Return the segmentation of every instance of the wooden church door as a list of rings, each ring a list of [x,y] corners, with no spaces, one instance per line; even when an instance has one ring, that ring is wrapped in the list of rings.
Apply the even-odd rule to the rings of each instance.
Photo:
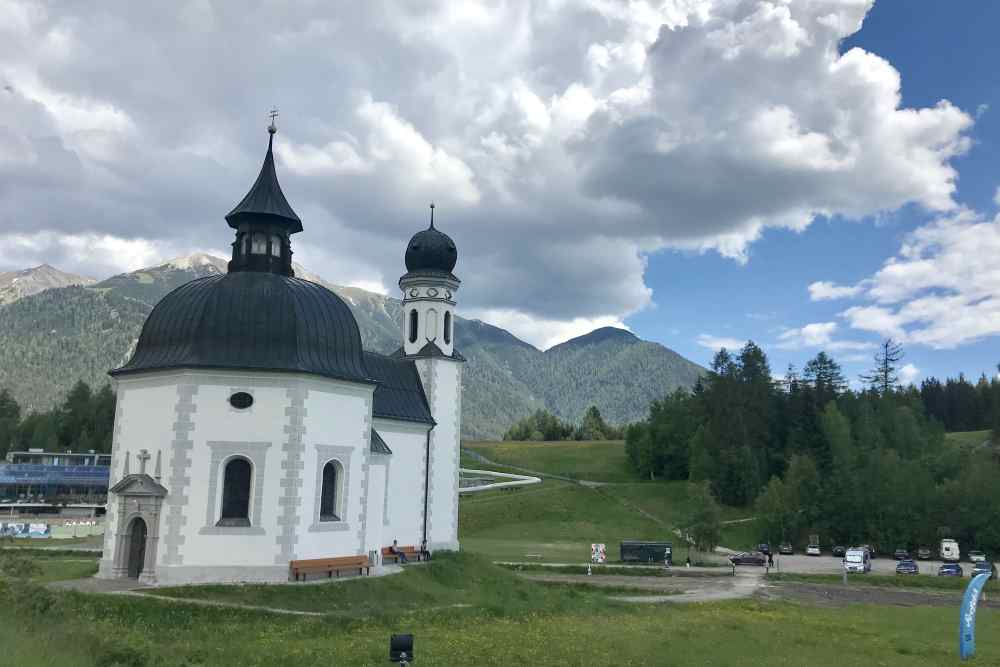
[[[146,522],[142,519],[137,517],[133,521],[129,533],[129,541],[128,574],[129,578],[137,579],[143,570],[146,549],[147,527]]]

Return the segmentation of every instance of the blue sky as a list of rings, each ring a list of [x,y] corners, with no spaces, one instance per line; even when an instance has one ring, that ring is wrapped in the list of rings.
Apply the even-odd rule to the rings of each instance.
[[[875,273],[898,250],[905,236],[935,217],[919,206],[910,204],[895,212],[858,221],[818,219],[804,231],[769,230],[751,246],[745,265],[710,252],[699,254],[669,251],[650,256],[645,280],[654,291],[655,306],[628,318],[625,322],[641,337],[657,341],[704,365],[709,362],[714,351],[698,344],[698,335],[754,340],[768,351],[773,372],[781,374],[790,362],[800,367],[820,348],[816,346],[791,351],[775,347],[782,328],[800,327],[813,322],[838,322],[838,338],[877,342],[882,337],[872,332],[852,331],[838,314],[846,307],[842,301],[811,301],[806,286],[818,280],[851,285]],[[877,2],[860,32],[843,42],[842,51],[857,46],[888,59],[902,75],[903,106],[928,107],[945,98],[971,114],[979,113],[971,133],[972,149],[952,161],[959,173],[956,202],[990,216],[996,213],[995,195],[1000,182],[1000,85],[996,67],[1000,60],[1000,43],[995,32],[1000,24],[1000,3],[968,1],[952,3]],[[905,344],[905,361],[919,369],[919,377],[993,374],[1000,359],[1000,339],[996,335],[949,349],[936,349],[922,344]],[[842,363],[852,380],[868,366],[868,362],[848,361]],[[869,351],[833,352],[839,358],[870,355]]]

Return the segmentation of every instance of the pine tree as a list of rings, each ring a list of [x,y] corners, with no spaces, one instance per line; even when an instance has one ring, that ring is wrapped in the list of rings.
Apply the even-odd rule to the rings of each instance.
[[[21,410],[18,404],[5,388],[0,391],[0,457],[4,456],[9,450],[17,432],[17,429],[20,422]]]
[[[817,405],[821,408],[834,399],[846,389],[847,384],[839,364],[824,351],[820,351],[814,358],[807,362],[804,368],[803,375],[804,380],[810,385],[815,393]]]
[[[867,384],[881,395],[886,395],[897,387],[899,380],[897,369],[897,364],[903,357],[902,346],[892,338],[888,338],[883,341],[874,357],[875,366],[869,373],[860,376],[861,381]]]

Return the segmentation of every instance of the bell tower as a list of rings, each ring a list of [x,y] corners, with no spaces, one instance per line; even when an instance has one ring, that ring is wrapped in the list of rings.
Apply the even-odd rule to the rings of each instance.
[[[450,237],[435,228],[433,203],[429,228],[419,232],[410,240],[405,256],[407,272],[399,281],[403,299],[402,355],[414,362],[435,423],[427,435],[425,481],[424,533],[428,549],[458,550],[458,502],[461,417],[461,375],[464,360],[455,347],[455,296],[461,281],[452,273],[457,261],[456,246]]]
[[[455,296],[461,282],[452,272],[457,261],[457,250],[452,239],[434,227],[434,206],[432,202],[430,227],[414,235],[407,248],[405,258],[407,273],[399,279],[399,285],[402,291],[403,313],[403,351],[406,356],[418,355],[428,344],[432,344],[445,356],[452,356],[454,349],[454,324]]]

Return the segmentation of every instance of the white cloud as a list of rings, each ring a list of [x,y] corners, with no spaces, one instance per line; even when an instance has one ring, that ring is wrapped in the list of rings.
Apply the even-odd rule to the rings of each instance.
[[[856,351],[872,349],[876,346],[873,342],[846,340],[836,340],[832,337],[838,328],[838,323],[828,322],[811,323],[798,328],[785,329],[778,337],[777,348],[795,350],[795,349],[812,348],[822,349],[830,352],[843,351]]]
[[[966,150],[973,117],[945,101],[928,108],[901,107],[900,75],[888,61],[857,48],[841,54],[840,43],[859,29],[871,1],[754,2],[711,0],[498,3],[487,0],[355,4],[349,17],[329,2],[292,10],[274,3],[200,4],[173,13],[111,4],[47,6],[17,1],[4,3],[0,50],[0,227],[8,239],[53,234],[51,261],[119,269],[142,256],[166,257],[206,246],[226,247],[232,237],[220,218],[241,198],[259,168],[265,140],[263,112],[274,102],[283,108],[276,148],[283,189],[304,221],[305,233],[295,238],[296,257],[341,284],[394,285],[408,235],[426,224],[425,205],[435,199],[443,228],[458,242],[463,308],[507,314],[539,344],[597,322],[618,322],[653,302],[644,277],[646,254],[668,247],[715,252],[747,262],[747,248],[769,228],[805,229],[817,214],[857,219],[912,203],[934,210],[952,210],[956,173],[950,161]],[[94,239],[117,239],[131,247],[85,258],[71,248],[96,248]]]
[[[717,336],[703,333],[698,336],[696,340],[698,345],[709,349],[715,351],[725,348],[729,351],[738,351],[743,348],[747,341],[744,339],[740,339],[731,337]]]
[[[899,378],[900,382],[904,387],[914,383],[920,377],[920,370],[910,362],[899,369]]]
[[[467,310],[462,314],[471,319],[478,319],[507,330],[516,336],[543,350],[570,339],[590,332],[597,328],[603,327],[628,328],[622,321],[612,317],[588,318],[577,318],[567,321],[538,319],[513,310],[479,309]]]
[[[853,328],[896,338],[902,342],[925,345],[940,349],[951,348],[1000,334],[1000,264],[994,259],[1000,255],[1000,215],[990,220],[969,210],[962,210],[919,228],[907,237],[896,256],[889,258],[881,269],[867,281],[862,297],[870,303],[849,307],[842,314]]]
[[[834,300],[856,296],[862,292],[864,288],[860,285],[848,286],[838,285],[832,282],[826,281],[819,281],[809,284],[808,289],[811,301]]]

